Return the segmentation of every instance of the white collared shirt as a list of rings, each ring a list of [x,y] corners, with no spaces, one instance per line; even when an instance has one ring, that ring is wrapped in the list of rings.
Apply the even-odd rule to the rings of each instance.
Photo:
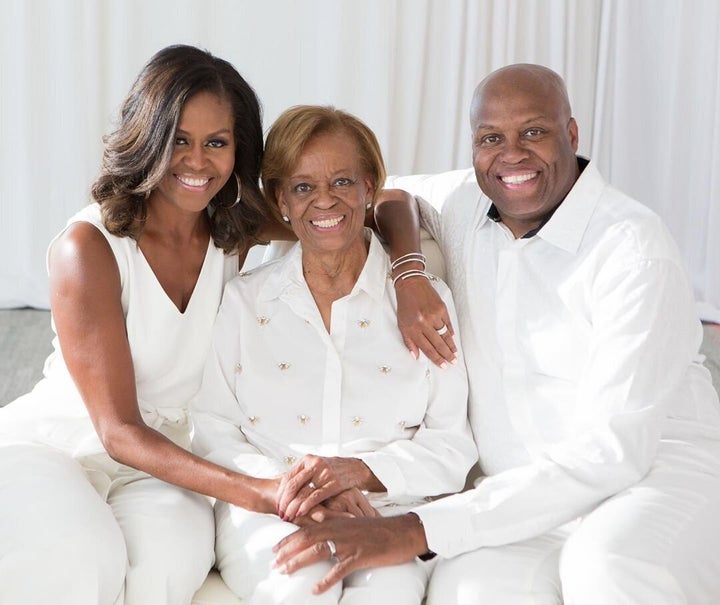
[[[226,287],[200,392],[191,408],[194,425],[193,450],[216,463],[258,477],[272,477],[285,472],[304,454],[353,457],[363,460],[387,489],[387,497],[400,503],[460,490],[476,453],[467,420],[467,379],[463,361],[442,371],[423,356],[417,362],[410,355],[397,328],[395,291],[389,278],[389,260],[377,239],[371,235],[368,259],[351,293],[333,303],[329,334],[302,274],[302,249],[299,243],[286,256],[233,279]],[[456,316],[448,287],[437,279],[433,282],[449,309],[453,322]]]
[[[421,200],[421,213],[426,227],[439,242],[448,266],[448,280],[456,301],[470,384],[469,414],[483,469],[487,475],[474,490],[431,503],[414,511],[422,518],[430,548],[445,556],[533,537],[582,515],[608,497],[641,479],[650,469],[660,438],[703,435],[718,439],[720,420],[717,398],[697,350],[703,336],[692,295],[675,244],[656,214],[606,184],[592,163],[587,166],[566,199],[535,236],[516,240],[506,226],[488,219],[489,200],[481,194],[470,169],[413,181],[400,178],[391,185],[425,195],[443,214]]]

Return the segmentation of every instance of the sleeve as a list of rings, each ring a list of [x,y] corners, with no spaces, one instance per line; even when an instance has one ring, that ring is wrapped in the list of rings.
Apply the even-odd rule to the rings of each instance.
[[[411,439],[399,439],[373,452],[366,453],[359,456],[385,486],[389,497],[414,496],[425,497],[457,492],[463,488],[468,471],[477,459],[477,452],[467,418],[467,397],[468,391],[467,376],[460,343],[456,332],[456,343],[458,347],[458,363],[449,365],[444,371],[428,361],[427,366],[430,376],[430,388],[423,421]],[[441,282],[443,298],[454,326],[458,326],[455,308],[449,289]]]
[[[473,168],[469,168],[428,175],[389,176],[384,185],[388,188],[402,189],[415,196],[420,214],[420,225],[442,246],[442,233],[440,221],[440,216],[445,203],[461,189],[464,191],[468,188],[474,192],[478,191],[477,184]]]
[[[620,247],[610,262],[605,263],[591,287],[592,329],[588,361],[579,377],[572,435],[547,448],[529,464],[485,478],[472,490],[425,505],[413,510],[422,519],[430,549],[447,558],[482,547],[512,543],[539,535],[590,511],[605,499],[639,481],[650,470],[669,409],[690,396],[682,386],[684,377],[691,367],[701,339],[701,330],[690,289],[679,263],[669,258],[655,258],[627,262],[621,257],[629,251]]]
[[[219,465],[259,478],[272,478],[284,472],[277,461],[260,453],[245,437],[242,431],[242,415],[234,386],[235,366],[239,358],[239,343],[242,337],[241,315],[244,311],[238,292],[238,281],[228,282],[214,328],[212,343],[205,366],[201,388],[191,403],[190,408],[193,427],[192,448],[195,453]]]

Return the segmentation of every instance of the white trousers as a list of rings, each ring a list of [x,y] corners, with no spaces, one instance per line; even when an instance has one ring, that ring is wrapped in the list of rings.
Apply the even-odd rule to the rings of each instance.
[[[271,549],[279,540],[299,529],[296,525],[283,521],[276,515],[251,512],[223,502],[216,502],[216,546],[217,566],[226,584],[249,605],[364,605],[419,605],[424,597],[430,565],[417,560],[406,564],[359,571],[350,574],[341,585],[337,584],[322,595],[312,595],[312,588],[330,571],[332,564],[330,560],[309,566],[290,575],[283,575],[272,569],[273,554]],[[393,509],[395,513],[402,509]]]
[[[214,522],[212,508],[207,499],[116,463],[105,454],[95,455],[80,462],[59,451],[40,445],[0,445],[0,605],[188,605],[212,566]]]
[[[720,454],[717,443],[693,444],[663,441],[652,471],[637,484],[607,500],[582,519],[541,536],[519,543],[485,548],[438,562],[428,587],[428,605],[720,605]]]

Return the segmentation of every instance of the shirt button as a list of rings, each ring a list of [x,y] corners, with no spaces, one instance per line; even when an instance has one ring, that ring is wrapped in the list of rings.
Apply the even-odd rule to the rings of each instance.
[[[358,427],[362,424],[363,420],[361,417],[357,416],[356,416],[351,419],[352,424],[356,427]]]
[[[259,418],[255,416],[249,416],[248,419],[251,425],[255,425],[259,420]]]
[[[297,416],[298,421],[303,425],[307,424],[310,420],[310,417],[304,414],[302,414]]]
[[[406,426],[406,421],[404,420],[402,420],[398,422],[397,425],[399,429],[404,430]]]
[[[368,327],[370,323],[370,321],[366,319],[362,319],[358,321],[358,323],[359,327],[363,329]]]
[[[285,371],[289,369],[291,366],[291,364],[287,362],[281,362],[277,364],[277,366],[281,371]]]
[[[242,372],[242,365],[239,363],[238,362],[235,366],[234,370],[235,374],[241,374]]]
[[[289,455],[284,458],[284,460],[285,464],[289,466],[293,465],[294,464],[296,460],[295,456]]]
[[[261,316],[257,318],[258,323],[260,327],[267,325],[270,321],[269,317]]]
[[[383,366],[379,366],[378,369],[381,373],[386,374],[390,373],[391,371],[391,367],[384,365]]]

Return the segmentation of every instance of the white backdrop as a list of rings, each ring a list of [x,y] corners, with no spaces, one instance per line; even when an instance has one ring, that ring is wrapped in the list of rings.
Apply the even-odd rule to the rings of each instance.
[[[196,44],[232,62],[256,89],[264,105],[266,129],[283,109],[298,103],[331,103],[357,114],[377,132],[391,173],[437,172],[471,165],[467,111],[474,85],[492,69],[520,60],[548,65],[566,78],[580,131],[580,152],[596,159],[609,181],[661,213],[679,242],[705,315],[720,320],[720,109],[720,3],[715,0],[252,0],[0,0],[0,204],[0,307],[48,306],[44,254],[48,242],[74,211],[85,204],[101,158],[101,139],[137,72],[155,51],[174,42]]]

